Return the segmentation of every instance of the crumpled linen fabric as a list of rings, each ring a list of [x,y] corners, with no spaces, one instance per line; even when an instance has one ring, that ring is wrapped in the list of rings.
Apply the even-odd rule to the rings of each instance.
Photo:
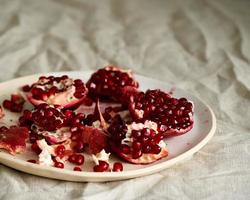
[[[41,1],[29,0],[0,0],[0,82],[14,78],[41,72],[96,69],[110,63],[131,68],[137,73],[174,84],[189,91],[207,102],[214,110],[217,120],[217,130],[211,141],[190,159],[153,175],[124,181],[101,183],[75,183],[38,177],[20,172],[0,164],[0,200],[18,199],[22,200],[35,199],[83,199],[90,200],[99,199],[120,200],[133,199],[212,199],[250,199],[250,56],[250,2],[246,0],[222,0],[216,1],[202,0],[173,1],[165,0],[125,0],[93,0],[89,1],[71,0],[45,0]]]

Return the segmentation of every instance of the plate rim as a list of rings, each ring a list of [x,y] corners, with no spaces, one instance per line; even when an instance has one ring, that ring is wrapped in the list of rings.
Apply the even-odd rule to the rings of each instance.
[[[144,168],[126,171],[118,172],[102,172],[104,173],[88,172],[84,171],[80,172],[76,172],[71,170],[65,169],[58,169],[53,167],[37,165],[17,158],[7,153],[0,150],[0,162],[4,165],[12,168],[26,173],[58,180],[65,180],[77,182],[100,182],[111,181],[122,180],[139,177],[152,174],[158,172],[184,160],[190,157],[197,152],[208,143],[215,133],[216,129],[216,118],[214,113],[210,106],[200,98],[194,95],[189,93],[192,96],[199,100],[207,109],[211,116],[211,127],[208,133],[203,139],[190,149],[179,155],[161,163]],[[40,75],[63,74],[72,74],[85,72],[86,73],[92,73],[94,70],[84,70],[80,71],[65,71],[59,72],[39,73],[8,80],[0,83],[0,88],[2,84],[6,84],[13,81],[17,81],[21,79],[35,78]],[[170,84],[170,83],[155,79],[145,76],[139,74],[135,74],[135,76],[152,80],[153,81],[160,82],[163,84]],[[41,170],[46,173],[55,174],[51,176],[42,174],[44,175],[39,174],[40,169]],[[70,176],[70,178],[65,178],[58,177],[64,175]],[[32,172],[24,169],[28,167],[32,169]],[[182,88],[176,87],[179,89],[185,92]],[[12,163],[14,163],[15,167],[11,166]]]

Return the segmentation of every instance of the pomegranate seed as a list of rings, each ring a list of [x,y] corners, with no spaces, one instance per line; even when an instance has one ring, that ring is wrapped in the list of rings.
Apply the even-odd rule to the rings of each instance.
[[[143,145],[142,152],[145,153],[149,153],[151,151],[151,147],[149,145],[145,145],[144,147]]]
[[[132,145],[133,150],[137,151],[141,150],[142,146],[140,142],[133,142]]]
[[[85,93],[83,92],[76,92],[75,91],[74,96],[79,99],[83,97]]]
[[[69,157],[68,161],[72,163],[76,163],[77,154],[73,154]]]
[[[63,113],[66,118],[71,118],[73,116],[74,112],[70,110],[65,110]]]
[[[39,80],[43,80],[42,81],[46,79],[46,77],[45,76],[41,76],[40,75]]]
[[[77,155],[76,159],[75,164],[80,165],[82,165],[84,162],[84,156],[82,155]]]
[[[78,79],[76,79],[75,81],[74,79],[74,84],[77,86],[82,86],[83,84],[82,80]]]
[[[131,136],[135,138],[140,138],[142,134],[141,133],[141,132],[136,130],[132,130]]]
[[[66,75],[64,75],[60,77],[62,78],[60,79],[64,80],[70,78]]]
[[[29,159],[31,160],[27,160],[27,162],[33,163],[36,164],[38,162],[35,160]]]
[[[39,147],[36,142],[31,145],[31,148],[36,154],[40,154],[41,153],[41,149]]]
[[[82,153],[84,150],[84,146],[83,142],[79,141],[78,141],[74,147],[75,152],[80,153]]]
[[[134,151],[133,149],[132,154],[132,158],[135,159],[136,159],[142,156],[142,151],[138,150],[140,151]]]
[[[82,171],[81,167],[80,166],[76,166],[72,169],[75,171]]]
[[[130,152],[130,147],[127,145],[123,144],[122,146],[121,144],[121,152],[125,154],[129,154]]]
[[[148,137],[153,138],[157,135],[156,134],[154,130],[150,130],[150,136]]]
[[[64,164],[61,162],[57,162],[57,160],[54,164],[54,167],[58,168],[62,168],[63,169],[64,168]]]
[[[65,153],[65,149],[66,150],[64,145],[61,145],[57,146],[55,150],[55,154],[60,157],[61,156]]]
[[[24,110],[23,117],[28,120],[32,119],[32,112],[28,110]]]
[[[154,137],[156,138],[154,138],[156,143],[158,144],[160,141],[164,139],[164,136],[160,133],[159,133]]]
[[[46,110],[45,111],[44,116],[48,118],[53,116],[54,114],[53,109],[48,109]]]
[[[161,151],[161,147],[157,146],[159,145],[154,145],[153,147],[152,145],[151,152],[154,154],[159,154]]]
[[[23,108],[23,105],[21,104],[17,104],[13,103],[11,108],[10,109],[11,112],[21,112]]]
[[[95,165],[93,169],[95,173],[96,172],[104,172],[108,170],[109,166],[109,164],[107,162],[103,161],[99,161],[99,165]]]
[[[157,144],[155,140],[156,139],[150,139],[148,142],[149,145],[152,146],[156,145]]]
[[[150,135],[150,129],[144,128],[143,130],[142,128],[142,133],[144,137],[149,137]]]
[[[141,140],[142,145],[146,145],[148,143],[149,139],[148,137],[142,137]]]
[[[23,91],[25,92],[29,92],[31,89],[32,88],[28,85],[24,85],[22,88]]]
[[[10,100],[4,100],[3,103],[3,107],[9,110],[10,110],[13,104]]]
[[[12,94],[11,97],[11,102],[15,104],[23,104],[25,101],[23,97],[17,94]]]
[[[118,162],[116,162],[113,164],[113,169],[111,170],[115,172],[119,172],[123,171],[123,167],[122,163]]]

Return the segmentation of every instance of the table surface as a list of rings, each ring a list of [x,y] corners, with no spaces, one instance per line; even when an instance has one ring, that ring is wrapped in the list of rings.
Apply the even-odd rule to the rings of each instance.
[[[46,179],[19,172],[4,166],[0,164],[0,199],[61,199],[182,199],[250,199],[250,193],[250,91],[250,1],[237,1],[233,0],[207,1],[191,0],[187,1],[147,0],[136,1],[132,0],[88,1],[46,0],[42,1],[24,0],[1,0],[0,13],[0,81],[8,80],[13,78],[41,72],[96,69],[110,63],[131,68],[137,73],[157,79],[172,83],[179,87],[186,89],[207,102],[213,109],[217,118],[218,127],[215,135],[212,140],[189,160],[154,175],[125,181],[105,183],[76,183]]]

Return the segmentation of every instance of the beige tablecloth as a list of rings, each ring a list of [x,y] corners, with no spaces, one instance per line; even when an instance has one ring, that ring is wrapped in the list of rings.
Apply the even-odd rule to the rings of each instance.
[[[217,1],[208,1],[196,0],[186,1],[142,0],[138,1],[130,0],[90,1],[64,0],[22,0],[0,0],[0,81],[39,72],[96,69],[110,63],[117,64],[131,68],[137,73],[175,84],[190,91],[205,100],[213,109],[217,117],[218,128],[212,140],[190,160],[150,176],[125,181],[106,183],[75,183],[46,179],[19,172],[4,166],[0,164],[0,200],[24,199],[98,199],[207,199],[250,199],[250,43],[250,1],[223,0]]]

